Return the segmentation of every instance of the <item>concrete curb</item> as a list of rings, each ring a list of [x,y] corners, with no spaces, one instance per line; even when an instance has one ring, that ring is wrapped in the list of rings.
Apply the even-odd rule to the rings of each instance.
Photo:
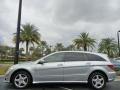
[[[4,75],[0,75],[0,77],[4,77]]]

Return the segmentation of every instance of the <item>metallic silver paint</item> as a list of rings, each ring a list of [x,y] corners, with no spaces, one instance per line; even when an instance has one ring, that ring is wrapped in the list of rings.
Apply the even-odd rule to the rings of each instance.
[[[107,61],[80,61],[64,62],[58,62],[48,63],[38,64],[39,61],[42,60],[47,57],[54,54],[55,53],[53,53],[38,60],[34,62],[29,62],[21,64],[14,65],[11,67],[9,69],[6,73],[5,78],[5,82],[10,82],[10,79],[12,75],[16,70],[21,70],[19,69],[26,70],[31,74],[31,75],[33,79],[33,83],[55,83],[64,82],[62,83],[73,82],[73,83],[76,82],[86,83],[88,82],[88,78],[90,74],[94,71],[99,70],[103,72],[107,75],[108,79],[108,81],[112,81],[115,80],[116,74],[115,72],[106,66],[106,65],[111,64],[111,63],[107,57],[106,55],[102,54],[95,53],[89,52],[73,51],[63,51],[59,52],[54,52],[56,53],[69,52],[73,52],[88,53],[98,55],[101,57],[102,57]]]

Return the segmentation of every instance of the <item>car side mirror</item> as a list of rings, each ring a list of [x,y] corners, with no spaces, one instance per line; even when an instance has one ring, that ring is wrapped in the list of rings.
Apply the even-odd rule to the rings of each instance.
[[[46,62],[44,60],[40,60],[38,64],[44,64]]]

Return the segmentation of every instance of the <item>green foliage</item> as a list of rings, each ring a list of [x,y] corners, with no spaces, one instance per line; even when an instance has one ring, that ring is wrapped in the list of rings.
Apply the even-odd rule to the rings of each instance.
[[[4,65],[0,65],[0,75],[5,75],[6,72],[11,65],[5,64]]]
[[[119,77],[120,75],[120,68],[115,68],[116,73]]]
[[[119,77],[120,75],[120,70],[116,72]]]
[[[29,54],[29,50],[28,47],[29,49],[29,44],[34,44],[32,45],[37,44],[39,44],[41,40],[40,41],[40,36],[41,36],[39,32],[38,33],[38,29],[33,25],[28,23],[24,25],[22,25],[22,28],[20,32],[20,42],[25,43],[26,43],[26,57],[28,60]],[[14,43],[16,40],[16,33],[13,38]]]
[[[20,43],[25,43],[26,45],[26,50],[23,49],[25,48],[20,48],[20,55],[19,57],[21,61],[26,60],[26,56],[28,60],[29,57],[29,60],[35,60],[40,58],[51,53],[51,52],[60,51],[66,51],[64,50],[69,51],[80,50],[89,51],[93,49],[94,47],[95,49],[96,40],[90,36],[89,37],[89,33],[84,32],[79,35],[78,37],[73,40],[73,44],[67,45],[69,46],[64,46],[63,43],[58,43],[60,42],[56,43],[56,45],[54,47],[50,45],[45,41],[41,41],[41,36],[39,32],[38,31],[38,30],[34,25],[30,24],[25,24],[24,26],[23,24],[20,32]],[[107,55],[110,57],[117,57],[118,55],[118,50],[116,42],[113,38],[103,38],[99,44],[98,47],[98,52],[103,53],[109,54]],[[4,46],[0,46],[0,60],[5,60],[5,61],[10,59],[12,61],[14,58],[14,54],[15,48],[6,46],[2,45]],[[14,41],[15,43],[16,39],[16,34],[14,34],[13,42]],[[26,51],[26,54],[23,53],[23,51]]]
[[[113,57],[117,55],[117,45],[114,39],[112,38],[104,38],[104,40],[103,38],[99,44],[98,52],[105,53],[110,57]]]
[[[41,43],[37,46],[38,47],[34,49],[31,57],[34,58],[35,56],[35,60],[36,59],[40,58],[46,55],[51,53],[51,48],[47,43],[46,41],[41,41]]]
[[[54,50],[57,51],[63,51],[64,49],[64,45],[61,43],[57,43]]]
[[[73,42],[77,49],[80,50],[81,47],[84,51],[88,51],[88,48],[93,48],[95,46],[96,40],[90,37],[89,34],[89,33],[84,32],[80,34],[78,38],[74,39]]]
[[[13,58],[15,48],[7,46],[2,45],[1,47],[0,45],[0,60],[9,58]]]
[[[68,51],[75,51],[75,47],[72,43],[71,45],[68,45],[67,47],[63,48]]]

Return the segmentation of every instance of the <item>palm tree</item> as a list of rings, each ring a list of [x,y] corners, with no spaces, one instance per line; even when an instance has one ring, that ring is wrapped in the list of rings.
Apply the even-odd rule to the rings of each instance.
[[[98,51],[104,53],[108,54],[109,57],[114,57],[112,56],[116,55],[117,51],[117,45],[114,39],[112,38],[105,38],[103,39],[102,39],[99,45],[99,47]]]
[[[96,42],[95,39],[91,38],[89,35],[89,33],[84,32],[80,34],[78,38],[74,39],[73,42],[77,49],[80,49],[82,47],[84,50],[85,51],[89,50],[87,49],[89,48],[93,48]]]
[[[40,35],[41,37],[40,33],[39,33],[37,28],[32,24],[26,23],[28,24],[22,25],[22,28],[20,32],[20,42],[25,43],[26,43],[26,59],[28,60],[29,53],[28,48],[29,48],[29,44],[33,44],[34,46],[34,43],[39,44],[40,42]],[[13,41],[16,41],[16,33],[13,39]]]
[[[55,51],[63,51],[64,49],[64,47],[62,43],[57,43],[55,47]]]

